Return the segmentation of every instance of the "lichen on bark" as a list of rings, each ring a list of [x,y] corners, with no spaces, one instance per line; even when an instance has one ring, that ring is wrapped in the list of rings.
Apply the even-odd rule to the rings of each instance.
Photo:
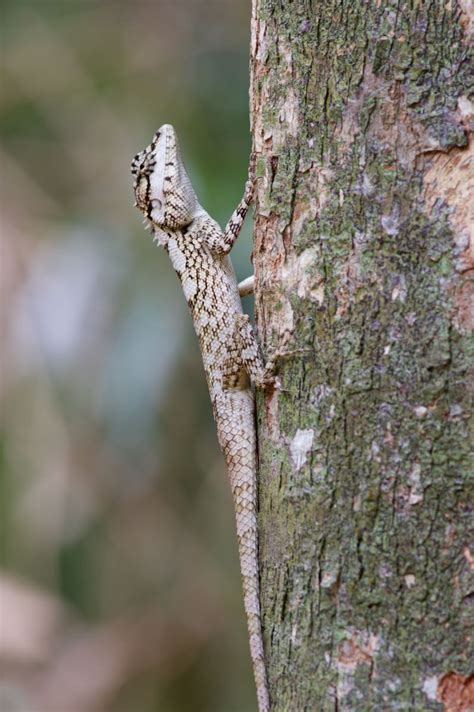
[[[258,175],[254,254],[257,284],[256,312],[263,346],[281,346],[279,389],[259,399],[259,417],[262,596],[273,710],[468,710],[466,701],[453,702],[447,691],[459,689],[468,701],[473,686],[448,685],[447,681],[468,680],[473,671],[472,618],[474,596],[472,526],[472,438],[467,427],[472,400],[472,283],[474,263],[468,196],[472,196],[473,167],[471,130],[474,108],[466,91],[473,57],[469,53],[469,24],[462,5],[451,2],[316,3],[309,0],[253,0],[251,90],[252,128]]]

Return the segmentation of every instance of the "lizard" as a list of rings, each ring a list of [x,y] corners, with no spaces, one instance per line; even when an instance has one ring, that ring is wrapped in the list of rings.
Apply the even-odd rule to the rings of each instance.
[[[192,317],[198,338],[220,444],[226,462],[234,503],[245,611],[256,687],[259,712],[269,712],[270,705],[264,654],[260,602],[257,515],[257,451],[254,388],[265,388],[274,385],[275,359],[271,356],[265,366],[248,316],[243,312],[240,296],[253,292],[253,277],[243,281],[239,287],[229,254],[236,240],[253,199],[254,178],[247,179],[243,197],[224,230],[200,205],[183,163],[175,130],[171,125],[165,124],[158,129],[149,145],[133,158],[131,169],[134,180],[135,205],[144,214],[144,223],[151,229],[154,241],[165,249],[180,280]]]

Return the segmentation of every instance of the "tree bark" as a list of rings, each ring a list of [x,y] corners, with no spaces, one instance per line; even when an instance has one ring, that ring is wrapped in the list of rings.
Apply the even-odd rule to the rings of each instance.
[[[474,710],[472,625],[474,606],[474,544],[467,531],[472,523],[472,443],[468,429],[472,382],[474,309],[472,236],[473,168],[469,124],[474,108],[468,97],[470,19],[468,1],[344,2],[301,0],[253,0],[251,72],[252,129],[258,179],[254,232],[257,322],[264,352],[272,345],[281,350],[278,390],[259,398],[260,500],[263,623],[273,711]]]

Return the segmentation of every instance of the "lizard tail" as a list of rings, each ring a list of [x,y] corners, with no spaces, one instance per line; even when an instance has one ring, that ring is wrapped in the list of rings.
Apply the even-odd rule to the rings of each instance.
[[[244,598],[244,605],[246,613],[251,655],[256,686],[259,712],[269,712],[270,707],[262,636],[259,591],[258,562],[258,545],[257,524],[255,514],[249,512],[246,502],[240,494],[234,492],[234,498],[236,506],[236,518]]]
[[[250,647],[256,686],[259,712],[269,712],[270,706],[262,636],[259,584],[258,538],[257,519],[257,463],[256,436],[254,420],[254,401],[252,391],[235,391],[226,393],[226,407],[222,409],[217,418],[219,440],[226,459],[234,501],[239,552],[244,598],[244,605],[247,619]],[[229,400],[234,401],[231,408]]]

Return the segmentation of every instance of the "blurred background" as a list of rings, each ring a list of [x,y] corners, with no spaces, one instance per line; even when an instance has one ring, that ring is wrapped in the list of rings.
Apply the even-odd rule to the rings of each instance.
[[[1,127],[1,434],[0,445],[1,557],[0,580],[0,709],[4,712],[254,712],[255,702],[243,609],[231,497],[217,441],[196,340],[180,286],[165,254],[153,245],[133,204],[129,166],[134,154],[148,144],[156,128],[167,121],[176,125],[190,174],[204,207],[223,225],[240,199],[246,177],[250,140],[248,124],[248,60],[250,0],[8,0],[1,11],[2,56]],[[251,272],[249,226],[232,254],[240,280]]]

